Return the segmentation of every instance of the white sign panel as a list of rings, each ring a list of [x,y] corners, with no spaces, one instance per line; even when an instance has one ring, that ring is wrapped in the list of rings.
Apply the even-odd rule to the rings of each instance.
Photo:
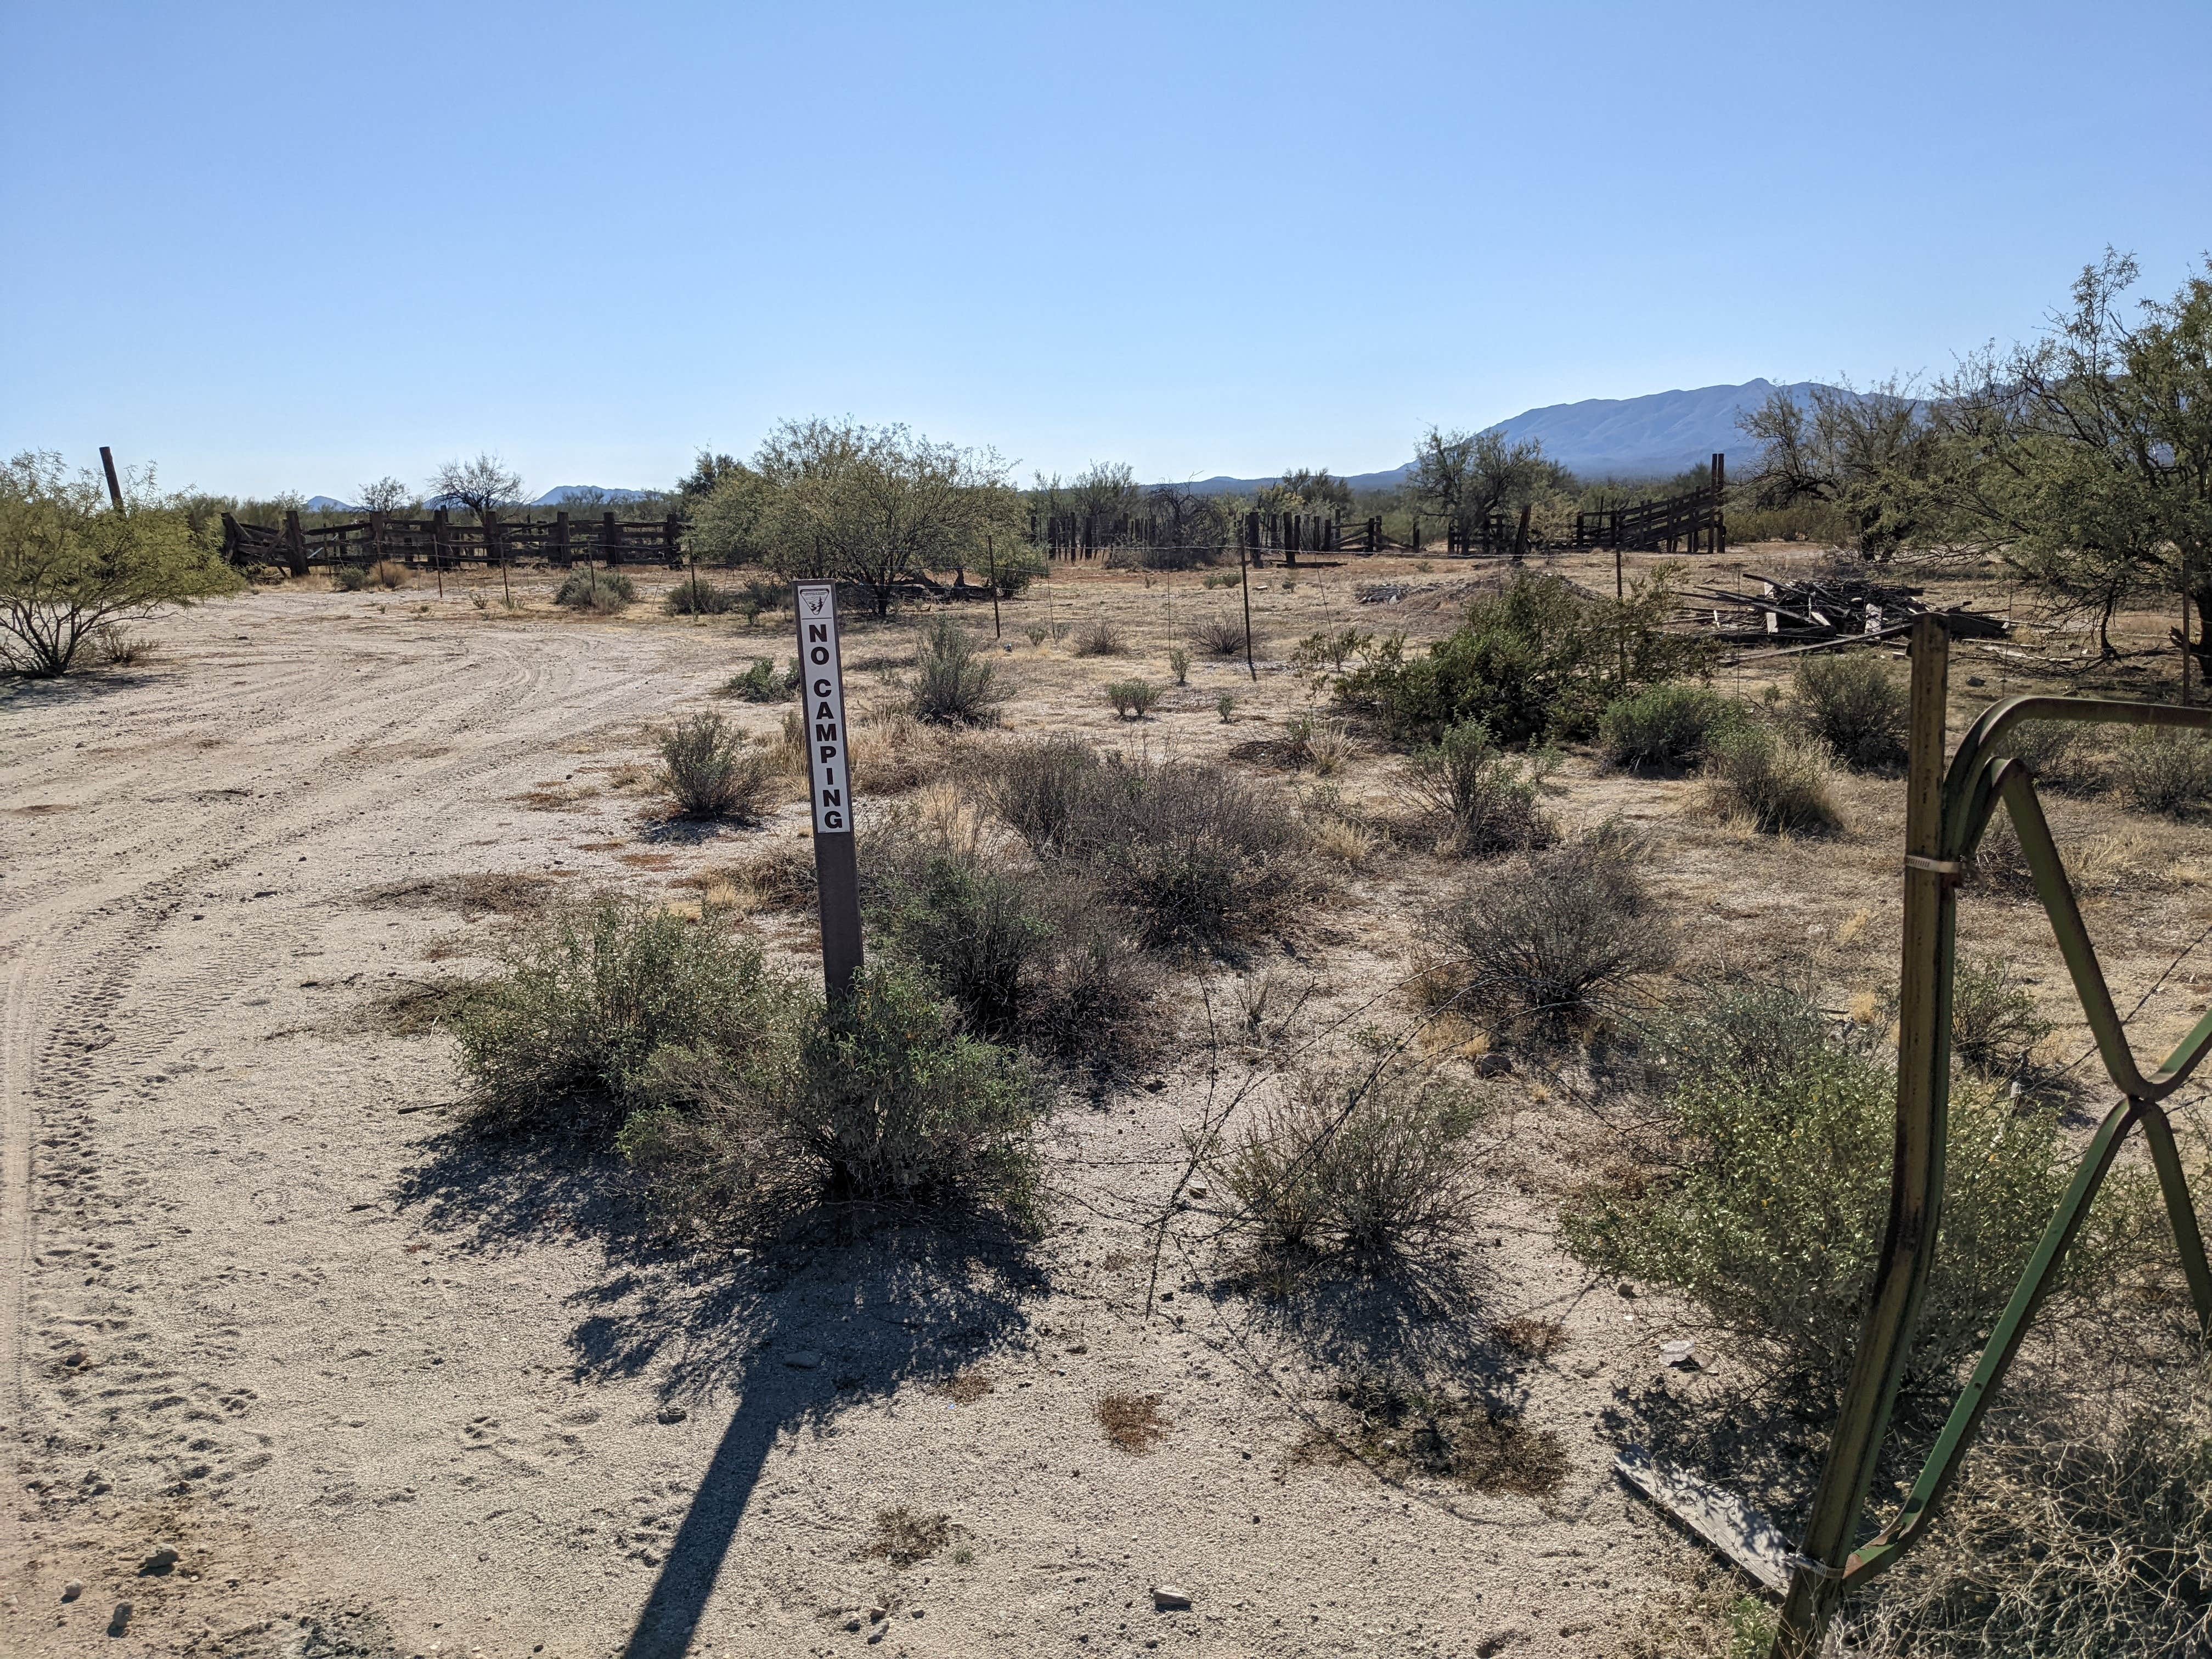
[[[843,706],[834,582],[796,584],[796,599],[800,649],[802,712],[806,723],[814,827],[817,834],[850,834],[854,828],[849,769],[849,746]]]

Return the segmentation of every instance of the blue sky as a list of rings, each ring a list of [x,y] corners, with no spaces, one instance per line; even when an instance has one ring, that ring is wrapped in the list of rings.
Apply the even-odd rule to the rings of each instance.
[[[744,453],[777,416],[847,414],[999,449],[1029,472],[1123,459],[1146,477],[1395,465],[1429,422],[1476,427],[1538,404],[1725,382],[1943,369],[1955,350],[2028,334],[2108,242],[2138,254],[2148,288],[2169,290],[2212,243],[2212,4],[831,5],[116,5],[12,0],[0,9],[0,446],[157,461],[166,484],[341,494],[386,471],[417,483],[446,456],[492,448],[532,483],[665,484],[701,445]]]

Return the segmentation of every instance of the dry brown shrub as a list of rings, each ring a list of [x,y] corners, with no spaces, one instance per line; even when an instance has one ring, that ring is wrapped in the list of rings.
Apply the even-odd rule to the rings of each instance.
[[[544,875],[519,872],[485,872],[430,878],[373,889],[361,895],[357,902],[370,908],[423,908],[459,910],[466,917],[489,914],[510,916],[531,915],[544,908],[555,897],[558,883]]]
[[[873,1533],[866,1553],[888,1561],[893,1567],[904,1568],[930,1558],[951,1542],[954,1530],[946,1515],[919,1512],[901,1506],[880,1510],[874,1518]]]
[[[1310,1431],[1297,1454],[1307,1462],[1363,1462],[1401,1478],[1414,1474],[1452,1480],[1473,1490],[1543,1498],[1557,1491],[1571,1468],[1559,1435],[1555,1431],[1530,1429],[1516,1409],[1478,1400],[1433,1397],[1394,1380],[1362,1376],[1339,1386],[1335,1397],[1354,1414],[1350,1434],[1340,1438],[1317,1428]]]

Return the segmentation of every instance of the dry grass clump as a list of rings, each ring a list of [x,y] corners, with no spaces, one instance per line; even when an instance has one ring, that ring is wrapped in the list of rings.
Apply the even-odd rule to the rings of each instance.
[[[1126,655],[1129,648],[1127,637],[1112,621],[1102,617],[1083,626],[1076,632],[1071,649],[1073,655],[1080,658]]]
[[[1952,1050],[1960,1063],[1978,1077],[2000,1079],[2015,1077],[2027,1068],[2034,1048],[2053,1030],[2052,1023],[2039,1014],[2033,998],[2024,989],[2005,957],[1991,956],[1957,960],[1953,975]]]
[[[369,908],[428,908],[455,909],[470,917],[487,914],[515,916],[533,915],[555,900],[557,886],[553,878],[535,873],[517,872],[472,872],[375,888],[362,895],[358,902]]]
[[[1284,750],[1294,767],[1325,777],[1334,774],[1352,757],[1357,750],[1347,726],[1342,721],[1326,720],[1308,713],[1301,713],[1286,722]]]
[[[113,624],[102,624],[89,632],[81,650],[94,668],[133,668],[147,665],[160,657],[160,647],[153,641],[143,637],[129,636]]]
[[[684,816],[704,820],[756,818],[776,766],[764,750],[747,745],[744,733],[725,724],[718,714],[708,713],[679,721],[662,736],[659,745],[662,764],[660,782]]]
[[[1146,1453],[1169,1433],[1171,1425],[1161,1410],[1161,1396],[1156,1394],[1114,1393],[1100,1396],[1094,1403],[1093,1414],[1109,1443],[1124,1451],[1138,1455]]]
[[[926,724],[902,708],[866,715],[850,725],[852,775],[856,792],[865,802],[907,794],[941,779],[960,764],[968,740],[944,726]],[[805,767],[804,725],[794,717],[787,721],[787,740],[803,775]]]
[[[1413,801],[1443,823],[1440,849],[1460,857],[1481,857],[1549,846],[1559,838],[1556,826],[1538,802],[1538,791],[1550,769],[1547,758],[1508,756],[1493,743],[1486,724],[1471,720],[1447,728],[1434,743],[1417,749],[1407,763],[1404,787]]]
[[[1246,635],[1243,623],[1240,618],[1224,613],[1205,618],[1194,625],[1190,637],[1193,644],[1207,655],[1223,659],[1242,656],[1246,650]],[[1254,644],[1256,650],[1258,641],[1255,635]]]
[[[1279,1094],[1206,1161],[1234,1204],[1237,1226],[1273,1249],[1334,1255],[1369,1272],[1398,1261],[1432,1260],[1463,1233],[1476,1207],[1472,1133],[1482,1116],[1475,1099],[1431,1074],[1402,1069],[1309,1071],[1286,1078]]]
[[[406,567],[402,563],[389,560],[382,560],[371,566],[370,574],[376,584],[387,590],[398,590],[409,585],[410,576]]]
[[[1822,750],[1814,743],[1747,720],[1716,734],[1709,742],[1705,771],[1709,800],[1723,816],[1743,817],[1767,833],[1821,834],[1840,829],[1843,818],[1835,798],[1833,769]]]
[[[1640,848],[1608,826],[1554,849],[1517,854],[1484,868],[1430,918],[1425,995],[1434,1006],[1450,1006],[1498,1038],[1519,1036],[1554,1042],[1593,1029],[1618,1011],[1618,999],[1634,982],[1668,966],[1674,956],[1673,937],[1638,868]]]
[[[2138,811],[2182,816],[2201,811],[2212,799],[2212,738],[2198,732],[2155,726],[2127,730],[2109,758],[2109,768],[2114,788],[2124,804]]]

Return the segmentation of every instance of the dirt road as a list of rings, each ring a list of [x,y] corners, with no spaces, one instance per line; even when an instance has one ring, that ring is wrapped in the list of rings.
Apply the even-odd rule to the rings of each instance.
[[[441,881],[488,872],[642,879],[640,805],[611,784],[644,753],[644,723],[702,697],[740,660],[718,629],[509,620],[414,593],[254,595],[159,622],[160,660],[141,672],[18,688],[0,708],[0,1360],[13,1421],[0,1645],[23,1656],[101,1651],[233,1655],[1176,1652],[1287,1655],[1589,1652],[1673,1547],[1610,1483],[1588,1376],[1549,1365],[1524,1380],[1531,1408],[1565,1430],[1574,1474],[1554,1499],[1432,1493],[1302,1459],[1304,1363],[1293,1334],[1253,1329],[1186,1293],[1187,1316],[1141,1316],[1127,1259],[1080,1207],[1041,1255],[915,1240],[855,1253],[719,1262],[668,1255],[576,1161],[489,1152],[452,1134],[450,1045],[403,1018],[407,990],[479,950],[487,927]],[[1091,1407],[1109,1389],[1164,1395],[1172,1432],[1144,1457],[1105,1444]],[[1125,1104],[1066,1114],[1065,1149],[1133,1148],[1168,1133]],[[1622,1318],[1547,1268],[1522,1299],[1593,1331]],[[880,1516],[948,1516],[935,1553],[902,1563]],[[1188,1588],[1192,1612],[1156,1613],[1152,1587]]]

